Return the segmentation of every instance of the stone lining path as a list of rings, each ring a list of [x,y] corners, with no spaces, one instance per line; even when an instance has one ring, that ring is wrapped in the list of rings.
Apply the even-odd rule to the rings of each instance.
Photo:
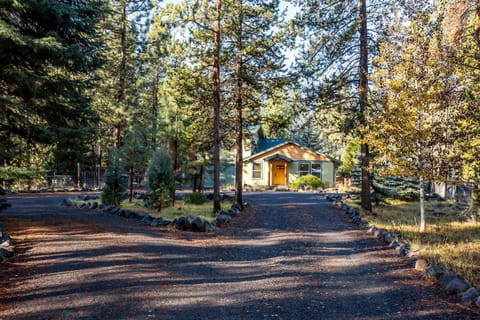
[[[0,319],[476,319],[478,314],[456,303],[456,299],[438,290],[436,284],[425,281],[409,265],[407,259],[398,257],[378,241],[352,225],[341,211],[328,203],[322,195],[302,193],[254,193],[245,195],[250,207],[227,225],[211,233],[196,233],[150,227],[131,219],[59,206],[64,195],[23,195],[11,199],[12,207],[1,213],[0,219],[7,224],[7,230],[18,246],[15,258],[1,265]]]

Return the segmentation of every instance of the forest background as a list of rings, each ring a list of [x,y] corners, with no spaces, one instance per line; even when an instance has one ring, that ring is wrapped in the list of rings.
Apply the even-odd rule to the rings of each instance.
[[[51,174],[76,176],[79,165],[98,182],[115,154],[121,160],[122,169],[140,183],[155,150],[163,149],[171,156],[174,178],[197,181],[204,168],[218,160],[218,148],[238,149],[242,127],[261,123],[269,136],[295,141],[314,150],[342,158],[355,144],[359,145],[363,208],[371,211],[370,192],[373,177],[392,176],[460,185],[467,182],[473,186],[472,215],[478,214],[480,122],[478,100],[480,7],[476,1],[413,1],[363,0],[295,1],[291,4],[299,10],[290,18],[281,2],[276,0],[181,1],[160,5],[155,1],[140,0],[26,1],[7,0],[0,3],[0,159],[2,163],[0,175],[5,187],[15,188],[22,179],[32,185]],[[352,175],[353,166],[343,165],[341,174]],[[287,53],[296,55],[287,64]]]

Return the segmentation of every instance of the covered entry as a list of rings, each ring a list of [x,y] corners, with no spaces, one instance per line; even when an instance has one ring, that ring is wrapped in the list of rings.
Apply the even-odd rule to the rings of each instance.
[[[292,161],[292,160],[285,156],[280,154],[276,154],[272,156],[265,159],[268,163],[269,171],[269,185],[288,185],[288,163]]]

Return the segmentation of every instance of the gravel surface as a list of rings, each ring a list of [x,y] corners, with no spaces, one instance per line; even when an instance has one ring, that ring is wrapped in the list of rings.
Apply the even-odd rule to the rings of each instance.
[[[323,195],[302,193],[252,193],[245,196],[251,205],[228,225],[208,234],[187,232],[150,227],[134,220],[59,206],[60,200],[68,195],[48,194],[11,197],[12,208],[1,213],[0,220],[7,223],[7,229],[19,248],[15,257],[1,266],[0,319],[475,319],[480,317],[476,312],[456,303],[456,299],[443,293],[436,284],[425,281],[411,267],[407,259],[397,257],[377,241],[349,223],[343,213],[326,201]]]

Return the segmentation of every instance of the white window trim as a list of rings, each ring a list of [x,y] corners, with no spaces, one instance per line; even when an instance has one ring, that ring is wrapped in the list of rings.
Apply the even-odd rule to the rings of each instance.
[[[252,162],[252,179],[255,180],[262,180],[263,178],[263,166],[261,162]],[[259,170],[255,170],[254,168],[256,163],[257,164],[261,167],[260,168]],[[256,172],[260,172],[260,177],[255,177],[254,173]]]
[[[313,176],[315,171],[316,172],[320,173],[319,174],[319,176],[318,176],[321,180],[322,176],[322,170],[323,172],[322,164],[317,162],[312,162],[310,166],[310,172]],[[314,165],[318,165],[320,168],[318,170],[314,171],[313,166]]]
[[[311,163],[309,162],[299,162],[298,165],[297,170],[298,176],[303,176],[301,174],[306,172],[306,174],[302,174],[305,175],[306,175],[310,174],[311,170]],[[300,166],[304,164],[306,164],[308,166],[308,170],[300,170]]]

